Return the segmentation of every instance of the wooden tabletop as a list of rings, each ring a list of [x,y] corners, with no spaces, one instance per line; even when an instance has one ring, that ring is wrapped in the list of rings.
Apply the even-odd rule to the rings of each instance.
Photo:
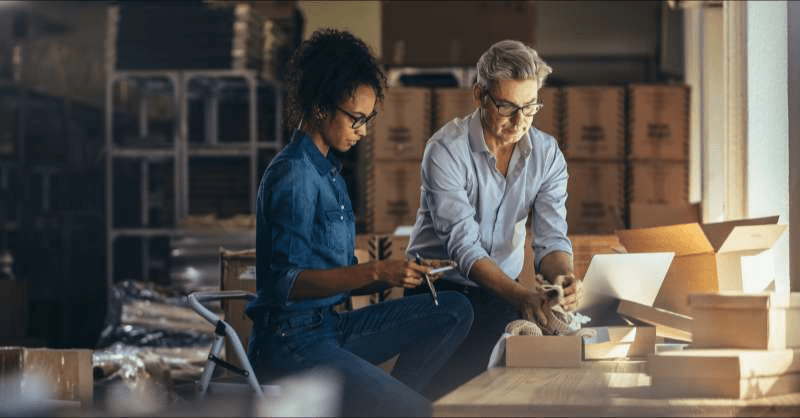
[[[585,361],[581,368],[497,368],[486,371],[434,403],[434,416],[484,416],[488,417],[533,416],[713,416],[800,416],[800,393],[762,398],[753,400],[697,398],[669,399],[657,396],[651,389],[649,376],[644,373],[646,360],[614,360],[610,361]]]

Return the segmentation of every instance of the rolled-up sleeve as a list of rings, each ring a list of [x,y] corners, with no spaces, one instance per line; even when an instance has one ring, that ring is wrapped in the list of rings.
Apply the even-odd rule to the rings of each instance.
[[[436,235],[444,244],[449,257],[457,263],[462,274],[467,278],[472,266],[478,259],[489,256],[480,241],[480,228],[475,219],[475,209],[469,200],[467,192],[469,185],[468,169],[465,163],[469,158],[452,155],[450,150],[438,142],[433,142],[426,149],[422,163],[422,193],[430,213]]]
[[[266,237],[272,240],[271,253],[265,259],[269,260],[268,268],[274,280],[274,302],[280,306],[288,306],[292,304],[289,297],[298,275],[309,260],[312,250],[311,238],[314,225],[314,210],[309,209],[316,207],[316,189],[309,184],[311,176],[302,174],[303,169],[290,161],[285,161],[271,169],[266,181],[270,186],[271,192],[265,199],[265,212],[271,215],[263,221],[271,223],[271,237]]]
[[[553,251],[561,251],[572,254],[572,245],[567,236],[566,202],[567,196],[568,172],[566,162],[561,151],[555,150],[546,161],[547,165],[546,175],[534,201],[533,220],[531,228],[534,238],[533,247],[535,255],[535,265],[538,272],[542,258]]]

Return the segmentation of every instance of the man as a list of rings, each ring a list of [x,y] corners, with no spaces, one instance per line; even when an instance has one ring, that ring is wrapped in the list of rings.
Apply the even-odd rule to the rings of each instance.
[[[432,399],[438,398],[486,369],[491,350],[510,321],[522,318],[547,323],[549,316],[548,300],[540,286],[522,284],[519,277],[523,264],[527,216],[532,213],[532,232],[537,280],[563,286],[564,296],[559,302],[566,311],[574,311],[581,297],[580,284],[573,275],[571,243],[567,237],[566,207],[568,173],[565,160],[554,138],[532,126],[533,117],[544,104],[539,102],[538,93],[551,69],[533,49],[518,41],[506,40],[493,45],[479,58],[473,94],[479,106],[472,114],[452,120],[433,135],[427,143],[421,167],[422,180],[421,201],[407,251],[409,257],[439,258],[455,260],[459,269],[436,282],[439,290],[457,290],[465,293],[473,304],[475,316],[470,334],[426,389],[426,395]],[[421,287],[406,292],[413,295],[425,290]]]

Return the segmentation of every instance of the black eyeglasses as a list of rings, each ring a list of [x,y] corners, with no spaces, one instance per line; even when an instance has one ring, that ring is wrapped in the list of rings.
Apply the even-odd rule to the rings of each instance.
[[[517,111],[521,111],[524,116],[530,117],[535,115],[543,107],[543,103],[539,102],[531,103],[523,106],[519,106],[506,102],[502,102],[498,103],[492,96],[490,93],[486,92],[486,94],[492,102],[501,116],[508,117],[512,117]]]
[[[357,116],[339,107],[336,108],[342,112],[353,120],[352,129],[357,129],[371,121],[377,114],[377,111],[373,111],[371,114],[366,116],[364,115]]]

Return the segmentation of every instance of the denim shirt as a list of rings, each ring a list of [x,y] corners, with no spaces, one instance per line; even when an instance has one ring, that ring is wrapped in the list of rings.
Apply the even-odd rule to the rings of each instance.
[[[295,311],[321,308],[341,302],[347,297],[347,293],[340,293],[319,299],[290,300],[289,296],[299,273],[306,269],[324,269],[344,266],[357,263],[354,255],[355,237],[355,218],[345,182],[340,173],[342,164],[331,152],[325,158],[308,135],[300,131],[295,131],[290,143],[279,152],[266,169],[261,181],[257,196],[256,223],[256,264],[257,298],[248,306],[248,310],[265,306],[272,311],[288,310]]]
[[[533,211],[531,230],[534,238],[535,265],[538,271],[542,257],[554,251],[572,252],[572,245],[567,236],[566,207],[568,173],[565,159],[553,137],[533,127],[521,138],[513,152],[506,177],[496,169],[496,157],[487,149],[480,118],[480,110],[476,110],[470,115],[452,120],[433,135],[426,144],[421,170],[422,181],[420,205],[407,250],[408,257],[418,253],[424,257],[452,259],[458,263],[460,270],[443,278],[470,285],[476,285],[467,278],[474,263],[481,258],[490,257],[511,279],[517,279],[523,267],[526,224],[529,211]]]

